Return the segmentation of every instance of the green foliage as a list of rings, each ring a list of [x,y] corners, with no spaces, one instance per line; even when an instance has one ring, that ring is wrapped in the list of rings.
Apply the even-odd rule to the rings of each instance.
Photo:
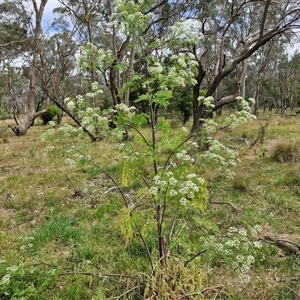
[[[238,175],[237,181],[245,176],[245,185],[251,187],[251,193],[240,192],[232,188],[232,181],[227,181],[220,190],[216,190],[208,174],[204,174],[199,159],[192,169],[195,174],[203,175],[208,185],[210,202],[203,212],[189,205],[178,205],[169,200],[162,231],[167,241],[167,267],[170,263],[170,272],[163,275],[159,260],[155,209],[149,189],[155,182],[148,180],[149,188],[140,177],[148,178],[153,175],[150,146],[143,158],[145,141],[136,131],[130,131],[132,139],[117,146],[108,139],[90,144],[88,138],[59,140],[51,140],[51,146],[56,146],[52,153],[56,159],[42,157],[43,149],[48,143],[37,143],[37,137],[44,129],[36,125],[28,138],[30,143],[19,143],[19,139],[12,137],[10,141],[14,148],[1,144],[3,163],[0,168],[2,180],[0,188],[3,204],[1,208],[0,235],[1,258],[0,269],[0,279],[11,271],[5,269],[15,265],[24,269],[25,275],[0,287],[2,299],[20,299],[26,292],[31,299],[106,299],[117,297],[127,292],[123,299],[142,299],[149,295],[166,292],[161,298],[169,293],[178,299],[183,296],[201,300],[201,294],[189,295],[188,291],[203,292],[203,299],[209,299],[218,294],[220,298],[252,299],[256,292],[268,299],[297,297],[299,290],[296,279],[299,271],[299,257],[278,255],[278,248],[261,241],[263,246],[257,249],[251,246],[247,252],[244,246],[239,249],[225,245],[228,241],[236,238],[247,245],[242,235],[228,235],[227,229],[234,226],[239,230],[241,226],[247,229],[247,239],[252,244],[267,233],[299,244],[299,206],[298,180],[299,171],[296,164],[287,164],[282,169],[282,163],[258,157],[263,149],[269,157],[269,146],[278,132],[288,140],[299,133],[298,118],[284,119],[274,116],[264,145],[258,144],[252,148],[240,143],[241,132],[247,132],[247,136],[255,135],[260,124],[255,121],[234,130],[216,132],[219,141],[238,151],[243,161],[242,166],[237,164],[235,171]],[[164,174],[173,169],[170,165],[165,172],[162,168],[170,153],[178,168],[188,168],[175,156],[180,152],[172,142],[180,143],[188,134],[183,130],[169,128],[167,120],[159,118],[157,126],[157,144],[162,147],[157,149],[158,172],[164,181]],[[99,167],[93,165],[93,177],[89,172],[88,159],[83,166],[79,157],[78,168],[66,169],[64,162],[70,147],[76,142],[88,145],[81,150],[89,153]],[[129,206],[126,215],[134,235],[125,248],[125,239],[119,227],[119,213],[125,206],[116,186],[100,171],[104,170],[119,182]],[[235,265],[238,255],[253,255],[255,260],[247,274],[251,280],[247,284],[240,280]],[[134,159],[137,163],[133,182],[126,187],[121,185],[124,161],[137,152]],[[190,156],[207,151],[190,145],[195,142],[191,140],[179,149],[185,149]],[[155,275],[152,271],[147,253],[133,221],[137,224],[154,263]],[[251,237],[249,229],[255,224],[261,224],[263,230],[260,236]],[[151,130],[143,125],[139,130],[147,141],[151,141]],[[224,250],[232,250],[234,254],[226,254],[217,251],[216,244],[223,244]],[[60,225],[67,235],[55,228],[52,222]],[[202,272],[202,284],[196,284],[196,278]],[[206,171],[218,173],[213,166]],[[262,254],[266,255],[264,262],[259,259]],[[193,273],[193,264],[196,265],[197,274]],[[36,238],[47,234],[50,238]],[[224,119],[229,112],[223,110]],[[278,119],[282,122],[282,126],[277,125]],[[182,276],[176,281],[179,271]],[[73,229],[80,234],[70,233]],[[123,149],[120,154],[116,149]],[[11,292],[5,297],[4,292]],[[62,221],[63,217],[69,221]]]
[[[134,160],[126,159],[125,159],[123,163],[122,180],[122,185],[126,187],[132,184],[134,180],[134,176],[135,172],[134,167]]]
[[[83,164],[90,164],[92,169],[90,173],[96,178],[101,175],[94,171],[96,167],[110,179],[114,190],[119,195],[112,195],[110,204],[101,204],[95,214],[97,221],[112,220],[111,214],[115,214],[119,227],[120,236],[119,241],[124,246],[120,260],[123,267],[132,267],[128,260],[129,256],[140,260],[147,258],[149,268],[144,271],[143,278],[135,278],[137,285],[144,288],[143,294],[144,298],[174,299],[185,297],[199,300],[205,277],[203,269],[204,265],[199,256],[206,251],[202,246],[193,244],[194,240],[201,238],[201,232],[196,232],[199,225],[211,232],[218,232],[217,227],[203,217],[209,205],[209,185],[213,178],[207,175],[207,171],[213,172],[218,184],[222,181],[222,188],[234,177],[233,169],[239,161],[237,153],[213,137],[220,123],[204,120],[203,130],[199,133],[200,137],[190,135],[185,127],[174,134],[169,121],[157,115],[157,107],[168,108],[177,90],[196,84],[194,71],[199,68],[198,62],[189,54],[179,52],[169,57],[167,63],[161,61],[149,52],[148,46],[144,45],[142,31],[148,28],[152,13],[142,15],[141,11],[151,7],[152,1],[139,1],[128,4],[123,1],[116,1],[115,25],[126,35],[131,36],[130,48],[140,42],[142,54],[147,53],[141,64],[145,70],[144,75],[133,76],[120,90],[120,97],[131,87],[133,91],[140,90],[135,103],[142,103],[149,111],[142,114],[134,107],[129,107],[122,102],[106,112],[98,107],[91,107],[90,103],[103,92],[97,83],[91,83],[91,92],[71,98],[65,99],[68,109],[77,116],[81,124],[81,129],[66,125],[60,128],[65,138],[71,138],[75,143],[67,153],[67,160],[74,169],[79,163],[83,171]],[[88,131],[98,139],[108,139],[121,142],[123,129],[135,136],[130,142],[122,142],[116,147],[123,156],[113,164],[115,172],[109,171],[109,167],[97,164],[97,156],[89,154],[90,146],[80,144],[80,139],[75,139]],[[82,49],[83,54],[79,60],[82,70],[92,72],[98,69],[106,69],[113,66],[115,70],[128,70],[128,64],[121,61],[110,51],[99,50],[93,45],[89,44]],[[235,252],[225,251],[220,254],[226,263],[234,268],[240,276],[245,276],[243,270],[249,271],[254,258],[252,248],[248,251],[250,241],[235,239],[234,242],[242,245],[240,249],[229,243],[225,242],[226,247],[235,247]],[[40,227],[38,236],[47,236],[67,242],[74,239],[78,241],[81,237],[67,220],[52,220]],[[181,21],[170,27],[167,38],[173,46],[184,38],[183,45],[193,45],[199,42],[199,36],[187,30],[185,22]],[[226,127],[235,127],[254,118],[251,114],[248,102],[238,96],[240,110],[223,120]],[[198,100],[208,111],[213,109],[212,97],[206,97],[201,95]],[[109,130],[109,116],[113,116],[119,130]],[[162,50],[166,48],[165,41],[157,39],[155,46]],[[84,247],[86,260],[95,253]],[[208,147],[204,150],[199,148],[199,139]],[[207,239],[207,246],[214,245],[214,239]],[[144,127],[149,123],[150,133],[145,134]],[[75,261],[80,261],[78,252],[73,252]],[[74,299],[79,293],[74,286]],[[236,257],[240,258],[236,266],[234,262]],[[131,285],[127,290],[134,291]],[[55,226],[61,222],[60,229]],[[123,203],[119,205],[120,197]],[[73,294],[72,289],[67,294]]]
[[[44,125],[48,124],[48,122],[53,121],[55,118],[56,123],[59,124],[61,123],[61,121],[63,114],[62,110],[55,105],[50,105],[48,111],[41,115],[41,117],[40,117],[43,122]]]
[[[242,283],[247,283],[250,281],[250,277],[248,273],[250,269],[253,264],[260,264],[265,263],[266,257],[263,247],[262,243],[259,241],[257,241],[257,236],[261,231],[261,226],[256,225],[248,230],[242,228],[230,227],[225,237],[222,242],[215,245],[217,253],[221,254],[225,262],[233,267],[237,274],[238,280]]]
[[[130,209],[125,207],[120,210],[118,214],[118,221],[121,233],[124,239],[125,244],[125,248],[127,246],[130,241],[131,243],[131,241],[133,237],[133,221],[130,214],[131,214]]]
[[[11,115],[6,112],[2,111],[0,111],[0,120],[6,120],[11,118]]]
[[[40,226],[32,235],[32,243],[35,248],[40,247],[44,244],[55,239],[67,243],[74,243],[74,241],[79,241],[83,233],[77,229],[74,225],[75,221],[71,218],[67,216],[56,216],[47,221]],[[28,249],[28,246],[24,248]],[[23,240],[23,238],[20,239]]]
[[[276,182],[280,185],[285,185],[292,188],[293,187],[295,187],[300,186],[300,173],[297,171],[292,171],[288,173],[282,178],[281,178]]]
[[[46,293],[49,288],[53,287],[56,280],[56,270],[52,268],[40,268],[39,266],[35,266],[26,264],[22,264],[18,265],[8,266],[7,262],[3,262],[0,266],[0,298],[4,300],[13,299],[22,299],[27,300],[31,299],[35,300],[40,299],[46,297]]]
[[[238,161],[236,153],[218,141],[206,136],[216,131],[217,124],[208,123],[204,129],[202,138],[208,146],[208,150],[204,152],[200,151],[197,139],[190,135],[184,127],[174,135],[169,122],[164,118],[156,116],[156,107],[169,107],[175,90],[195,83],[193,68],[197,62],[187,55],[179,54],[171,56],[167,67],[151,55],[146,56],[148,77],[136,76],[120,90],[125,91],[127,87],[143,87],[144,92],[139,95],[136,101],[145,103],[149,110],[147,115],[139,113],[135,107],[129,107],[122,103],[117,105],[110,111],[115,117],[114,121],[119,125],[119,130],[129,129],[135,136],[131,142],[120,144],[117,148],[124,156],[122,160],[122,170],[112,176],[107,167],[103,168],[96,163],[97,157],[93,158],[88,154],[83,154],[90,148],[79,144],[68,150],[68,161],[73,168],[82,163],[91,164],[93,170],[97,167],[112,181],[123,202],[123,206],[118,208],[113,205],[103,205],[96,211],[96,217],[100,220],[104,218],[115,208],[123,244],[128,250],[131,244],[136,242],[137,237],[148,260],[150,282],[146,282],[145,297],[156,295],[161,299],[177,298],[191,293],[196,300],[201,293],[202,281],[204,277],[199,257],[195,256],[186,264],[185,254],[191,255],[200,248],[192,246],[190,238],[189,228],[197,223],[207,227],[209,223],[196,221],[207,208],[209,195],[208,190],[208,181],[205,177],[205,169],[214,169],[224,183],[233,177],[232,169]],[[108,130],[108,118],[102,110],[89,106],[89,99],[100,93],[100,87],[96,83],[92,87],[93,93],[65,100],[69,109],[75,113],[81,121],[83,127],[96,135],[100,133],[102,138],[114,137],[118,142],[122,140],[117,131]],[[252,118],[246,101],[240,98],[241,109],[236,115],[232,115],[225,121],[227,126],[236,126]],[[61,128],[66,138],[82,134],[82,130],[65,125]],[[56,230],[51,230],[47,235],[65,239],[70,228],[64,225],[62,232]],[[90,44],[79,61],[81,65],[90,66]],[[111,52],[99,51],[103,65],[111,58]],[[212,107],[212,98],[199,97],[199,102],[204,103],[208,110]],[[144,134],[142,128],[150,120],[151,132],[150,137]],[[170,34],[183,35],[184,28],[179,26],[178,31],[174,26]],[[133,30],[130,26],[125,30]],[[200,236],[194,230],[193,234]],[[169,258],[171,248],[173,252]],[[128,18],[127,14],[121,17]],[[137,14],[133,9],[132,14]]]
[[[111,216],[114,212],[118,211],[122,208],[122,204],[121,201],[115,200],[108,203],[102,204],[98,207],[95,213],[95,217],[100,221],[102,221],[108,218],[110,220],[111,220]]]

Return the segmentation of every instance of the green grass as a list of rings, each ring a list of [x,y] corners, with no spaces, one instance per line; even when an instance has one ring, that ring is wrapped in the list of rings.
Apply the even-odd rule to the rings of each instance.
[[[120,295],[136,286],[141,286],[137,290],[142,293],[144,286],[143,275],[149,271],[149,263],[140,239],[135,235],[132,242],[126,248],[118,226],[117,215],[123,204],[117,190],[110,190],[113,186],[112,182],[96,168],[83,165],[71,170],[65,161],[67,151],[71,144],[67,141],[52,141],[56,149],[45,159],[43,155],[45,147],[50,143],[40,141],[40,136],[47,128],[36,122],[25,137],[16,137],[8,131],[3,129],[0,141],[0,261],[0,280],[9,273],[11,280],[7,285],[0,285],[0,299],[108,299]],[[224,186],[216,180],[211,186],[220,187],[211,191],[210,196],[211,203],[206,211],[189,217],[190,233],[182,238],[182,244],[172,250],[185,254],[187,261],[196,250],[210,249],[212,241],[221,238],[230,226],[245,227],[260,224],[263,229],[260,237],[271,235],[299,244],[300,174],[297,162],[274,158],[274,147],[280,140],[281,150],[296,153],[300,142],[300,117],[285,118],[276,115],[256,120],[229,131],[221,131],[216,134],[222,142],[238,151],[242,162],[236,167],[234,180]],[[223,261],[218,261],[209,250],[200,256],[205,275],[203,280],[204,298],[209,299],[253,299],[254,295],[256,299],[300,299],[299,275],[299,258],[291,256],[281,256],[278,247],[264,243],[266,262],[259,264],[251,271],[251,281],[246,287],[235,278],[233,273]],[[121,156],[113,150],[115,146],[112,142],[104,141],[93,143],[83,137],[96,164],[117,179],[122,168]],[[271,122],[266,129],[263,143],[258,142],[249,148],[241,139],[247,137],[251,143],[255,141],[266,119]],[[156,240],[149,232],[146,243],[155,257]],[[119,299],[143,299],[136,293],[128,293]],[[0,121],[0,127],[6,128],[13,120]],[[122,284],[117,274],[129,275],[134,277],[122,277]],[[294,147],[284,148],[291,140]],[[11,266],[17,266],[18,270],[10,271]]]

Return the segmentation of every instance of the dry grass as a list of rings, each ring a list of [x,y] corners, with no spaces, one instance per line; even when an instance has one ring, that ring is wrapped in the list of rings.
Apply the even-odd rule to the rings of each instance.
[[[300,157],[300,139],[298,140],[289,141],[283,140],[277,140],[277,141],[273,143],[271,150],[270,156],[276,160],[277,161],[282,163],[286,162],[290,162],[295,163],[299,161]]]

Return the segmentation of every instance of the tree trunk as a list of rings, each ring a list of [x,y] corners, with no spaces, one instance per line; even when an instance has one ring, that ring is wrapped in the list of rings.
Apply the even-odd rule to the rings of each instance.
[[[14,119],[17,120],[17,126],[14,128],[12,128],[14,132],[17,136],[21,136],[26,135],[28,130],[33,123],[35,119],[47,110],[47,108],[39,112],[35,112],[36,89],[35,84],[36,86],[36,75],[35,73],[38,61],[38,57],[40,41],[40,37],[42,29],[41,26],[41,22],[45,6],[49,0],[41,0],[40,7],[38,8],[36,0],[31,0],[34,7],[35,15],[35,22],[34,37],[32,49],[33,53],[32,61],[29,72],[29,89],[27,97],[28,110],[24,119],[20,121],[16,111],[14,111]]]
[[[14,131],[17,136],[21,136],[26,135],[28,130],[31,126],[35,118],[35,113],[29,112],[28,111],[25,117],[14,130]]]
[[[199,56],[196,52],[196,48],[194,45],[193,49],[193,53],[198,63],[197,74],[195,77],[196,81],[196,83],[193,88],[193,96],[192,100],[193,104],[193,124],[190,133],[196,132],[200,129],[201,125],[200,117],[202,116],[204,112],[203,111],[204,107],[203,106],[199,101],[200,91],[203,80],[205,78],[206,72],[203,67],[201,63],[201,58],[205,55],[206,51],[202,52]]]

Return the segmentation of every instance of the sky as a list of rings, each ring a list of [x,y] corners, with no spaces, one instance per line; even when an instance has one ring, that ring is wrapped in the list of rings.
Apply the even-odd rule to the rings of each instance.
[[[55,8],[60,6],[61,4],[56,0],[49,0],[46,5],[45,8],[42,21],[42,26],[45,31],[49,30],[49,28],[54,19],[53,10]]]
[[[42,23],[43,28],[45,29],[49,27],[53,21],[54,20],[53,9],[61,5],[60,4],[58,1],[51,0],[53,1],[50,1],[46,4],[44,13]]]

